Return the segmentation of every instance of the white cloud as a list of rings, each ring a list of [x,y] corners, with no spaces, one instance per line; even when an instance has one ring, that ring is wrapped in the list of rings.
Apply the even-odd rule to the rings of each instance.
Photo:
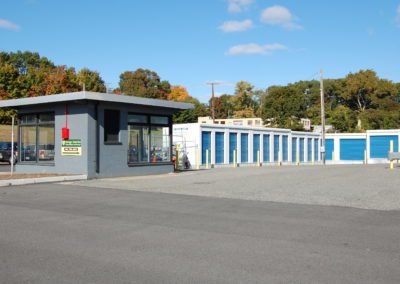
[[[261,21],[264,23],[271,25],[276,25],[284,27],[286,29],[291,30],[302,29],[302,26],[298,24],[295,22],[295,18],[291,12],[290,11],[290,10],[283,6],[276,5],[265,9],[262,13],[261,16]]]
[[[260,55],[269,54],[273,52],[274,51],[282,50],[286,50],[288,48],[287,47],[283,45],[278,43],[261,45],[253,43],[251,43],[247,44],[237,45],[230,48],[227,53],[229,55],[234,55],[232,56],[241,55]]]
[[[3,28],[1,29],[6,29],[15,31],[19,31],[20,29],[20,27],[14,23],[10,21],[4,19],[0,19],[0,29]]]
[[[253,0],[228,0],[228,11],[231,13],[237,13],[241,12],[255,1]]]
[[[398,26],[400,27],[400,3],[398,7],[397,6],[396,17],[396,21]]]
[[[249,29],[252,28],[253,24],[254,23],[250,20],[246,20],[242,21],[228,21],[223,23],[219,28],[220,29],[225,32],[241,32]]]

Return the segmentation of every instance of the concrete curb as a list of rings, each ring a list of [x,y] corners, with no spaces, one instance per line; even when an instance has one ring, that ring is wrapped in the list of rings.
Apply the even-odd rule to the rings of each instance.
[[[58,182],[71,181],[86,180],[88,179],[87,175],[74,175],[70,176],[56,176],[48,177],[34,178],[20,179],[0,180],[0,187],[10,186],[23,185],[35,184],[46,183]]]

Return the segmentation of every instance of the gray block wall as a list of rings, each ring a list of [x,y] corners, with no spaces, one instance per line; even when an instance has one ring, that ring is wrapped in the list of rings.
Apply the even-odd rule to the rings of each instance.
[[[162,165],[128,166],[128,130],[127,117],[129,112],[138,113],[160,115],[172,115],[173,111],[170,109],[155,107],[148,107],[115,103],[108,103],[92,101],[76,101],[78,102],[68,103],[68,126],[70,130],[70,139],[81,139],[82,145],[82,156],[61,156],[61,146],[62,140],[61,133],[62,129],[65,125],[65,104],[50,104],[38,106],[20,107],[19,114],[37,113],[44,112],[55,112],[55,156],[54,163],[18,163],[15,171],[23,173],[46,173],[69,174],[81,174],[86,175],[90,178],[105,177],[159,174],[172,172],[174,168],[172,164]],[[116,145],[106,145],[104,142],[104,109],[113,109],[120,110],[121,114],[120,123],[120,144]],[[96,172],[96,103],[98,107],[99,143],[99,173]]]

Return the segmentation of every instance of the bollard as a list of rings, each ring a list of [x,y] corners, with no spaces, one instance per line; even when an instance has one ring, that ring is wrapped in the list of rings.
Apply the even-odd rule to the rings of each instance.
[[[390,140],[390,151],[391,153],[394,152],[394,141],[392,140]],[[394,168],[394,162],[392,159],[390,162],[390,169],[393,170]]]
[[[236,168],[237,167],[237,163],[236,150],[234,150],[233,153],[233,167]]]
[[[196,167],[198,171],[200,168],[200,162],[201,164],[200,159],[200,149],[198,149],[200,148],[196,149]]]
[[[367,152],[368,151],[364,150],[364,163],[366,166],[368,162],[367,159]]]
[[[177,146],[175,156],[175,170],[178,170],[179,166],[179,150]]]
[[[336,152],[332,151],[332,161],[336,160],[335,159],[335,155],[334,157],[335,153]]]
[[[282,161],[281,152],[282,151],[278,150],[278,162],[279,166],[282,166]]]
[[[299,156],[299,152],[296,152],[296,164],[298,167],[300,163],[299,159],[300,161]]]
[[[210,150],[206,149],[206,169],[209,169],[209,151]]]
[[[315,163],[315,155],[313,150],[312,155],[312,165],[316,164]]]

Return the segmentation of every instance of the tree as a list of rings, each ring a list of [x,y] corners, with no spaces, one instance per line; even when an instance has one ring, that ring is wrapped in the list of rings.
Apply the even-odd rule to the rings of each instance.
[[[102,92],[102,93],[106,92],[106,87],[104,82],[99,73],[95,71],[93,71],[87,68],[83,68],[77,73],[76,78],[77,84],[81,86],[85,83],[85,89],[88,91],[98,92]]]
[[[340,105],[334,110],[335,111],[330,112],[328,117],[327,118],[327,123],[333,125],[333,127],[337,130],[341,132],[352,132],[356,130],[357,126],[357,117],[356,113],[346,106]]]
[[[178,113],[174,114],[173,119],[173,123],[195,123],[198,121],[198,117],[205,116],[210,116],[210,109],[204,104],[200,103],[197,99],[190,97],[189,99],[184,102],[192,103],[194,106],[194,108],[181,111]]]
[[[171,91],[171,87],[168,81],[161,81],[160,77],[156,72],[145,69],[140,68],[135,71],[126,71],[120,75],[120,80],[119,84],[121,92],[126,95],[143,97],[161,99],[167,99]]]
[[[172,86],[171,88],[171,92],[168,94],[167,99],[168,100],[180,102],[184,102],[188,100],[190,96],[185,87],[181,86]]]
[[[232,117],[234,113],[233,100],[233,96],[226,94],[214,98],[214,102],[215,118],[220,119],[224,119]],[[212,99],[211,98],[208,105],[212,105]]]

